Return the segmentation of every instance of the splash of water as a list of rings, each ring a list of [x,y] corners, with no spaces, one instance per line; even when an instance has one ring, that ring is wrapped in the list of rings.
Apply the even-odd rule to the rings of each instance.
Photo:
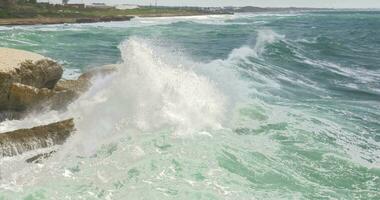
[[[211,80],[194,72],[191,67],[171,64],[159,55],[164,52],[154,48],[149,42],[137,38],[133,38],[123,42],[120,46],[123,61],[120,65],[117,73],[105,79],[95,79],[93,88],[76,102],[70,106],[69,111],[77,116],[76,123],[78,134],[73,140],[77,144],[73,144],[88,153],[95,150],[98,143],[109,137],[125,133],[127,129],[139,132],[153,132],[158,130],[167,129],[171,130],[175,136],[186,136],[194,133],[212,129],[220,129],[225,113],[226,98]]]
[[[188,66],[183,62],[175,64],[177,60],[166,60],[176,55],[164,55],[166,50],[153,47],[151,43],[139,38],[131,38],[122,43],[119,47],[121,52],[123,61],[118,65],[118,72],[105,78],[94,78],[92,88],[68,107],[67,111],[63,113],[52,111],[40,114],[32,113],[30,117],[20,121],[8,121],[2,124],[2,128],[8,130],[23,127],[31,127],[35,124],[46,123],[69,117],[74,117],[77,131],[60,149],[50,163],[43,168],[54,168],[62,166],[58,163],[65,163],[79,155],[90,156],[97,152],[102,145],[111,143],[128,135],[143,133],[156,133],[162,130],[170,132],[172,136],[181,138],[190,136],[197,133],[203,134],[207,131],[221,128],[226,112],[227,98],[214,81],[201,74],[197,73],[194,66]],[[4,171],[8,175],[1,177],[5,180],[15,180],[7,184],[3,188],[9,187],[17,190],[25,186],[25,174],[35,174],[39,177],[49,176],[36,167],[22,165],[15,171],[8,167],[17,162],[21,162],[30,155],[28,153],[9,160],[5,160]],[[60,173],[53,170],[50,174]]]

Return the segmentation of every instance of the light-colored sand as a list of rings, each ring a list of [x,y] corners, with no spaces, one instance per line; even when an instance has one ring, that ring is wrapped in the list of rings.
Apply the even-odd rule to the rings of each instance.
[[[26,60],[30,60],[34,62],[39,60],[46,59],[48,59],[47,58],[41,55],[34,53],[26,51],[14,49],[6,48],[1,48],[0,46],[0,72],[7,72],[11,71],[20,66],[21,65],[18,65]]]

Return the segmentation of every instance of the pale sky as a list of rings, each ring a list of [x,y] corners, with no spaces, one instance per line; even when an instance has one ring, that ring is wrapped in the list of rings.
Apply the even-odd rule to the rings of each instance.
[[[288,7],[292,6],[297,7],[317,7],[340,8],[380,8],[380,0],[157,0],[158,5],[173,6],[250,6],[273,7]],[[87,3],[100,2],[110,4],[131,4],[148,5],[151,3],[154,5],[155,0],[70,0],[70,2],[75,3],[81,3],[79,2]],[[61,0],[50,0],[50,2],[61,2]],[[47,0],[40,0],[43,1],[49,1]]]

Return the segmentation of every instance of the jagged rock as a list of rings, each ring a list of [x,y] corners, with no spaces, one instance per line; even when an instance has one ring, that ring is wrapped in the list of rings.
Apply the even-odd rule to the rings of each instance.
[[[95,77],[104,77],[117,71],[119,67],[119,65],[115,64],[111,64],[109,65],[105,65],[101,67],[94,68],[82,74],[82,75],[78,78],[82,80],[85,79],[89,80]]]
[[[62,67],[55,62],[49,59],[38,54],[20,50],[5,48],[0,48],[0,110],[5,111],[13,109],[22,110],[22,108],[15,108],[9,98],[10,96],[10,91],[13,85],[17,83],[33,87],[39,89],[45,88],[50,89],[54,88],[59,79],[62,77],[63,71]],[[27,106],[23,106],[24,109]]]
[[[12,120],[19,119],[23,117],[24,113],[16,111],[1,111],[0,114],[0,122],[7,120]]]
[[[82,94],[88,90],[91,86],[91,80],[95,77],[104,77],[116,71],[118,67],[115,65],[108,65],[93,69],[84,73],[76,80],[61,80],[57,83],[55,88],[49,93],[43,95],[48,96],[52,93],[52,96],[48,98],[47,105],[51,105],[51,108],[55,109],[59,109],[63,108],[68,104],[75,100]]]
[[[39,88],[19,83],[10,83],[7,92],[7,109],[2,111],[0,110],[0,122],[9,119],[21,119],[26,111],[44,108],[45,109],[54,109],[56,110],[63,109],[91,87],[91,80],[95,77],[103,77],[116,71],[117,69],[117,65],[109,65],[97,68],[96,68],[84,73],[76,80],[59,80],[53,89],[43,88]]]
[[[8,109],[9,108],[15,110],[24,110],[27,108],[37,104],[38,103],[49,98],[54,95],[54,93],[51,89],[43,88],[41,89],[26,85],[18,83],[13,83],[10,88],[8,97],[9,103]]]
[[[64,121],[54,123],[42,126],[35,127],[30,129],[22,129],[14,131],[4,133],[0,133],[0,157],[8,157],[17,155],[29,151],[42,148],[46,148],[55,145],[60,145],[64,143],[69,136],[75,131],[75,127],[73,119],[69,119]]]
[[[45,88],[40,89],[18,83],[13,83],[10,89],[9,96],[9,108],[16,110],[19,109],[24,110],[28,108],[33,108],[37,107],[41,105],[45,107],[49,107],[52,109],[59,109],[63,107],[73,100],[76,96],[75,92],[68,90],[62,90],[58,91],[56,90],[52,90]]]
[[[90,70],[84,73],[76,80],[62,80],[58,81],[57,85],[55,89],[55,90],[59,91],[64,90],[68,90],[76,92],[80,94],[88,90],[91,86],[91,80],[95,77],[104,77],[117,71],[117,65],[107,65],[93,69]]]
[[[76,80],[60,80],[57,84],[56,88],[54,89],[57,91],[63,91],[68,90],[77,93],[78,95],[86,91],[90,88],[91,84],[89,80],[83,79],[78,79]]]
[[[49,151],[51,152],[39,154],[25,160],[28,163],[41,163],[44,159],[48,159],[49,158],[55,153],[57,152],[55,151]]]
[[[25,110],[46,107],[54,109],[61,109],[74,100],[81,94],[89,89],[91,85],[91,81],[95,76],[103,77],[118,70],[116,65],[110,65],[91,70],[83,74],[76,80],[60,80],[63,72],[62,68],[57,63],[37,54],[13,49],[0,48],[0,122],[7,118],[20,118],[23,114]],[[75,129],[73,119],[67,120],[47,125],[35,127],[30,129],[22,129],[5,133],[0,133],[0,157],[6,157],[13,156],[36,149],[49,147],[55,145],[63,144]],[[28,162],[35,162],[51,155],[51,153],[34,156],[26,161]]]
[[[34,62],[30,60],[27,60],[19,64],[20,67],[15,69],[17,73],[16,75],[16,81],[20,83],[38,88],[47,88],[52,89],[61,78],[63,73],[63,69],[59,64],[54,61],[46,59],[42,59],[44,60],[39,60]]]

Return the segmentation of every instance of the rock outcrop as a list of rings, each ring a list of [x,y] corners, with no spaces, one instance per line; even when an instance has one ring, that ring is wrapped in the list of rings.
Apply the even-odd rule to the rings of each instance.
[[[90,88],[91,84],[91,80],[95,77],[103,77],[116,71],[118,66],[112,65],[105,66],[91,70],[83,74],[76,80],[60,80],[62,76],[63,71],[61,66],[50,59],[37,54],[14,49],[0,48],[0,122],[6,119],[20,119],[27,110],[45,108],[52,109],[64,109],[69,103],[73,101]],[[75,129],[73,119],[27,129],[22,129],[5,133],[0,133],[0,158],[5,157],[14,156],[29,151],[61,144],[73,133]],[[28,162],[38,162],[42,159],[50,156],[53,152],[52,153],[36,155],[26,161]]]
[[[44,160],[49,158],[55,153],[57,152],[55,151],[49,151],[51,152],[39,154],[25,160],[25,162],[30,163],[40,163]]]
[[[104,77],[117,71],[118,66],[116,65],[106,65],[101,67],[92,69],[84,73],[76,80],[60,80],[57,84],[55,88],[56,91],[69,90],[77,93],[80,94],[86,91],[90,88],[91,84],[91,80],[96,77]]]
[[[43,88],[41,89],[30,86],[25,85],[18,83],[13,83],[11,86],[8,98],[10,102],[10,108],[26,110],[27,109],[38,108],[39,106],[48,107],[52,109],[60,109],[66,106],[67,104],[75,99],[77,95],[75,92],[68,90],[58,90]]]
[[[11,95],[11,91],[20,91],[14,89],[22,85],[26,87],[32,87],[36,89],[53,89],[58,81],[61,79],[63,71],[62,67],[57,63],[47,58],[37,54],[25,51],[6,48],[0,48],[0,110],[3,111],[15,110],[20,111],[25,109],[28,105],[23,105],[13,102],[14,99],[10,99]]]
[[[55,145],[59,145],[64,143],[69,136],[74,132],[75,128],[73,119],[67,120],[50,124],[36,127],[29,129],[22,129],[14,131],[4,133],[0,133],[0,157],[8,157],[17,155],[29,151],[41,148],[46,148]]]
[[[41,55],[25,51],[6,48],[0,48],[0,120],[8,116],[13,117],[18,117],[22,116],[22,112],[26,110],[35,108],[39,106],[48,107],[52,109],[59,109],[63,108],[69,103],[76,99],[79,95],[88,90],[91,85],[91,79],[96,76],[104,76],[116,71],[116,65],[110,65],[88,71],[82,75],[76,80],[60,80],[62,76],[63,70],[61,66],[52,60]]]

